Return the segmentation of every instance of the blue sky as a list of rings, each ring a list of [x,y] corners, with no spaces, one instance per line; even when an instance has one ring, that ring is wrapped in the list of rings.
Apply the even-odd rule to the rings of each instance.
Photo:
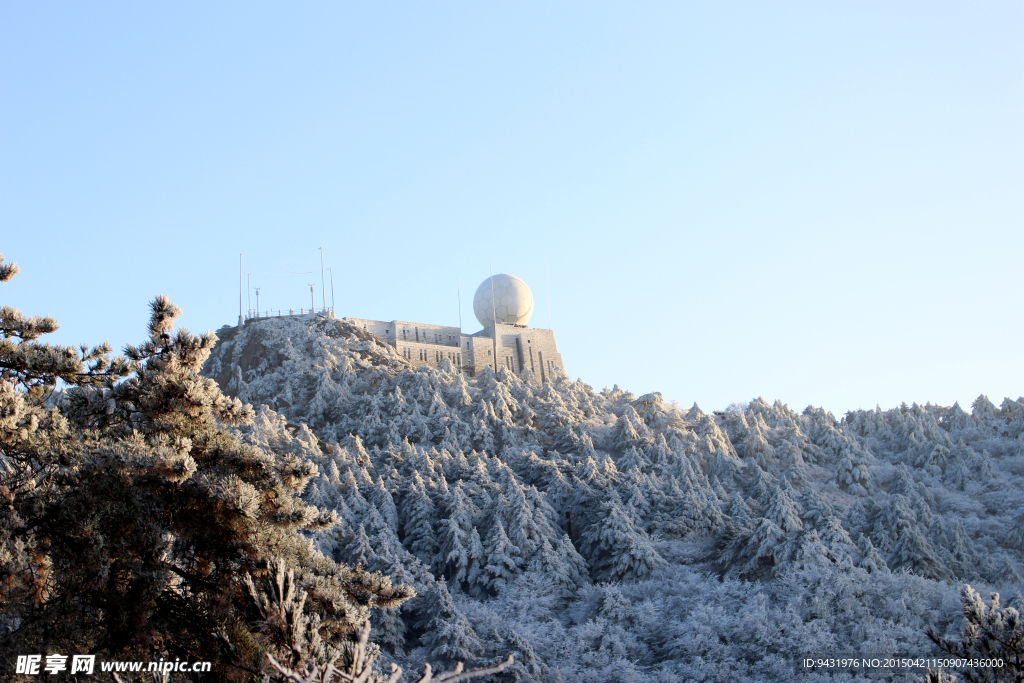
[[[140,342],[150,299],[163,292],[184,309],[182,324],[197,332],[235,323],[238,313],[238,254],[243,251],[263,308],[308,307],[310,281],[319,287],[319,246],[332,269],[338,315],[458,324],[456,266],[461,277],[463,327],[475,332],[470,296],[489,271],[514,273],[531,285],[538,303],[531,325],[546,326],[545,257],[549,263],[551,320],[568,372],[599,388],[611,384],[713,409],[758,396],[836,412],[911,402],[968,403],[983,392],[996,401],[1024,394],[1020,268],[1024,233],[1024,7],[1019,2],[595,3],[100,3],[83,4],[7,3],[0,5],[0,250],[24,271],[1,289],[0,302],[60,320],[55,342]]]

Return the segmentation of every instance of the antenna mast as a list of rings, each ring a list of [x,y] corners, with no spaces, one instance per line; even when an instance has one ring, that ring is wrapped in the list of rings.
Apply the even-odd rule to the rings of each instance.
[[[330,278],[332,284],[331,288],[332,294],[332,304],[331,311],[332,315],[336,315],[335,308],[335,304],[333,282],[333,271],[331,267],[326,268],[330,273],[331,277]]]
[[[243,270],[242,263],[242,258],[245,254],[240,253],[239,288],[239,316],[238,325],[240,329],[243,324],[242,301],[242,274]]]
[[[310,289],[311,293],[311,314],[315,312],[315,303],[314,296],[315,284],[309,284]]]
[[[259,299],[260,289],[258,286],[255,290],[257,300],[256,317],[259,317]]]
[[[320,246],[321,265],[322,283],[322,288],[323,308],[326,313],[326,305],[325,296],[326,290],[324,278],[324,273],[323,250]]]
[[[491,259],[491,251],[489,247],[489,265],[492,308],[492,328],[494,369],[497,373],[497,354],[496,350],[497,332],[497,325],[495,307],[493,280],[493,269]]]
[[[461,313],[461,291],[460,286],[458,264],[456,264],[457,286],[457,300],[458,298],[460,333],[462,328]]]
[[[547,309],[548,315],[549,331],[551,328],[550,305],[550,289],[549,285],[548,264],[548,259],[546,254],[545,257],[545,267],[546,287]]]
[[[248,311],[250,317],[252,312],[251,301],[251,283],[250,279],[252,274],[248,272],[246,273],[247,289]]]

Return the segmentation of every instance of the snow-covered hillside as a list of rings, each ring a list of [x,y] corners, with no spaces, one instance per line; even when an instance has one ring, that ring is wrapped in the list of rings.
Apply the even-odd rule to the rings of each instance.
[[[958,588],[963,582],[1021,600],[1024,547],[1024,398],[997,406],[980,396],[970,410],[930,405],[850,413],[841,419],[813,406],[799,412],[758,399],[714,415],[669,404],[657,393],[637,397],[617,387],[597,392],[583,382],[559,378],[538,388],[502,370],[469,380],[453,368],[415,370],[376,338],[343,322],[321,318],[317,320],[272,319],[218,331],[220,341],[204,370],[229,393],[258,407],[256,422],[241,431],[248,442],[316,463],[319,473],[303,493],[307,502],[338,510],[343,523],[313,539],[325,554],[411,582],[420,595],[373,624],[386,660],[472,663],[515,652],[514,678],[541,681],[787,681],[796,673],[814,680],[892,679],[893,671],[850,673],[800,670],[800,658],[848,653],[925,655],[934,652],[925,627],[952,634],[960,629]]]

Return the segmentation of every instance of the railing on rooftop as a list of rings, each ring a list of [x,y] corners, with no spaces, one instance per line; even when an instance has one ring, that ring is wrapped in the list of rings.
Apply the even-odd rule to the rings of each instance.
[[[325,313],[331,316],[335,315],[333,307],[329,307],[325,309],[307,309],[301,308],[297,311],[290,309],[270,309],[262,311],[250,310],[245,314],[244,319],[245,322],[255,321],[276,318],[293,318],[314,316],[321,313]]]

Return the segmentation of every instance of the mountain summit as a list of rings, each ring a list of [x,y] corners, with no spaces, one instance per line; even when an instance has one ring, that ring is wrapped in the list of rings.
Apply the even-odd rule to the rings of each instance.
[[[638,397],[617,387],[598,392],[557,372],[536,383],[507,370],[485,368],[472,378],[445,360],[436,367],[415,367],[384,340],[350,323],[322,316],[308,319],[264,319],[241,328],[224,328],[204,371],[230,395],[258,407],[254,425],[236,428],[244,442],[315,461],[319,472],[302,494],[307,503],[339,513],[341,525],[308,536],[325,555],[411,583],[419,594],[376,624],[386,660],[485,661],[513,651],[517,664],[503,675],[524,680],[788,680],[809,652],[932,652],[924,627],[946,628],[954,617],[958,581],[998,587],[1011,594],[1023,588],[1024,402],[1007,399],[999,408],[981,396],[971,410],[931,405],[849,413],[842,419],[810,406],[801,413],[759,398],[713,414],[674,406],[656,392]]]

